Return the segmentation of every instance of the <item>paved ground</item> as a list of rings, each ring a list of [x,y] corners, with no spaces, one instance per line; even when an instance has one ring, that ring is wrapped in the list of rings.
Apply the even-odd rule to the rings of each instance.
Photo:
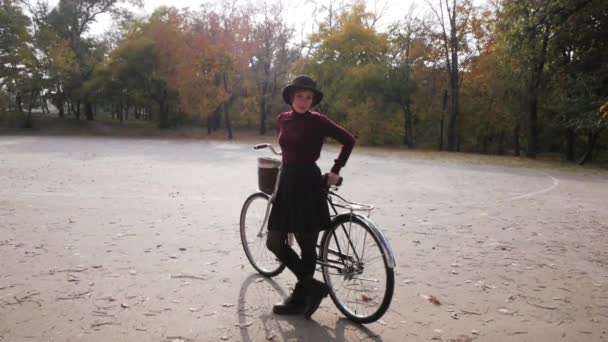
[[[0,341],[429,341],[608,341],[608,174],[476,165],[464,162],[429,159],[417,154],[358,149],[342,173],[347,181],[340,192],[350,198],[377,205],[371,218],[383,228],[395,251],[397,260],[395,297],[389,312],[378,322],[363,327],[345,321],[330,300],[326,300],[310,322],[299,318],[283,319],[270,314],[272,304],[281,299],[295,280],[287,272],[271,280],[256,276],[243,254],[238,235],[238,215],[244,198],[256,188],[255,158],[263,154],[243,144],[199,141],[0,136]],[[330,147],[319,164],[327,170],[337,151]],[[443,304],[434,306],[426,298],[436,296]]]

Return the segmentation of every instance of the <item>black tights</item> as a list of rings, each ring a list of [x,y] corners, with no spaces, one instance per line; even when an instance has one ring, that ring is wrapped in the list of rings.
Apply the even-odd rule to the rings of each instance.
[[[270,230],[268,233],[267,242],[268,249],[276,255],[278,259],[282,262],[292,271],[300,282],[308,278],[312,278],[314,274],[316,265],[316,245],[319,234],[318,232],[310,233],[293,233],[301,250],[301,258],[287,243],[287,232]]]

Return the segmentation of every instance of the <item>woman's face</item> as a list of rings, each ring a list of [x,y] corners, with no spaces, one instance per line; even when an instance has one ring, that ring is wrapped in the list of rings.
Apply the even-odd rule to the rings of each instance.
[[[299,113],[303,113],[307,111],[311,108],[314,97],[314,93],[309,90],[294,90],[292,97],[292,106],[295,111]]]

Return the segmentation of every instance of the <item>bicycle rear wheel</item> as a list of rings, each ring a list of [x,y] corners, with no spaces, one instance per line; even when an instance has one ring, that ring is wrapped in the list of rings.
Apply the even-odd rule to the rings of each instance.
[[[262,227],[268,204],[269,196],[261,192],[253,194],[247,198],[242,208],[240,219],[240,233],[242,245],[249,261],[254,268],[261,274],[265,276],[270,277],[277,275],[283,271],[285,267],[266,246],[266,240],[268,233],[267,227]]]
[[[341,312],[352,321],[359,323],[370,323],[379,319],[387,310],[392,299],[394,288],[394,271],[386,263],[380,243],[368,225],[363,221],[355,216],[342,216],[332,221],[332,228],[326,231],[322,240],[321,250],[322,272],[332,300]]]

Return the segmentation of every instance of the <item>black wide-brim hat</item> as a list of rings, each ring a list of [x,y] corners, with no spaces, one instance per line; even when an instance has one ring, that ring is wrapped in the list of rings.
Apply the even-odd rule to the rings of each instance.
[[[301,75],[294,78],[291,82],[284,86],[282,94],[284,100],[288,105],[292,106],[291,99],[291,94],[293,90],[299,89],[303,89],[313,91],[314,95],[312,106],[315,106],[321,102],[323,98],[323,94],[317,87],[316,83],[313,79],[308,76]]]

